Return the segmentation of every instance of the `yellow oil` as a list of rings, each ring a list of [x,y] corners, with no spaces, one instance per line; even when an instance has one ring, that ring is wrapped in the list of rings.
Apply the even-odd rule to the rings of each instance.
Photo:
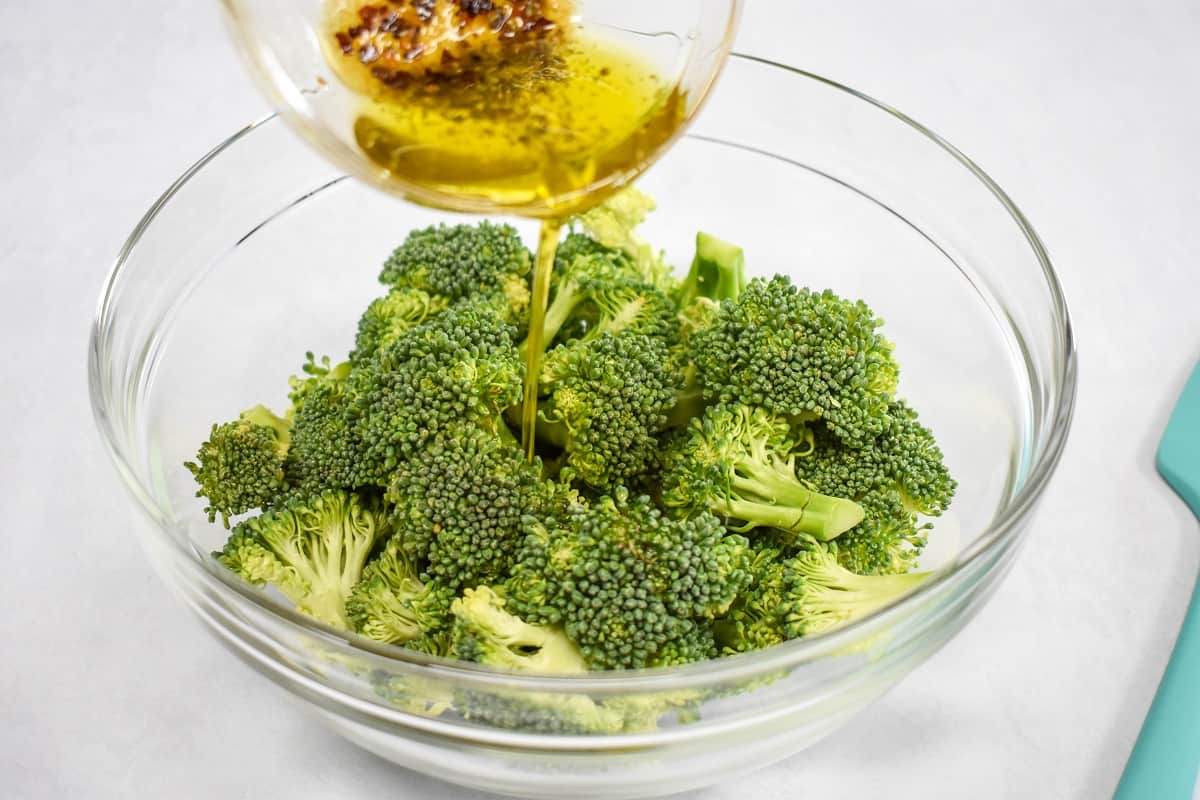
[[[523,419],[523,441],[532,456],[538,378],[544,345],[539,339],[549,291],[550,277],[562,219],[596,204],[643,169],[680,129],[685,119],[686,92],[663,79],[636,54],[570,26],[549,24],[534,37],[479,48],[452,61],[429,59],[436,67],[409,68],[400,59],[383,68],[378,57],[379,24],[365,32],[346,2],[336,2],[329,17],[328,58],[342,81],[364,98],[353,127],[356,141],[366,156],[404,186],[415,199],[456,210],[492,209],[543,220],[534,275]],[[564,13],[560,4],[551,3],[556,13]],[[370,21],[358,8],[357,19]]]

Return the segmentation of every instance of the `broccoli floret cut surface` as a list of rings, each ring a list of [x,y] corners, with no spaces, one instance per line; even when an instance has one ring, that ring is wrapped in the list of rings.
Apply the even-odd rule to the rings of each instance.
[[[344,629],[350,628],[346,603],[377,540],[388,532],[387,518],[375,504],[362,502],[355,494],[334,491],[267,512],[236,525],[224,549],[214,555],[222,564],[248,581],[257,585],[273,584],[302,611],[327,624]]]

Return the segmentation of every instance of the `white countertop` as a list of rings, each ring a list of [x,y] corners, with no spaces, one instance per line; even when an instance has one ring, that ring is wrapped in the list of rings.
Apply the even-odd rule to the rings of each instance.
[[[692,795],[698,798],[1097,798],[1111,793],[1161,674],[1197,572],[1200,532],[1194,518],[1156,476],[1152,457],[1167,414],[1200,350],[1200,10],[1194,0],[1014,0],[999,2],[860,0],[841,4],[750,0],[739,47],[833,77],[905,110],[973,156],[1020,204],[1049,245],[1073,311],[1080,351],[1079,401],[1072,438],[1020,561],[990,604],[958,638],[867,712],[822,744],[756,775]],[[128,231],[163,188],[209,147],[267,109],[242,74],[219,21],[217,4],[124,0],[120,3],[0,3],[0,339],[5,346],[0,408],[0,608],[0,796],[8,798],[482,798],[391,766],[315,726],[210,638],[154,576],[127,527],[129,503],[100,447],[87,402],[84,355],[89,320],[102,279]]]

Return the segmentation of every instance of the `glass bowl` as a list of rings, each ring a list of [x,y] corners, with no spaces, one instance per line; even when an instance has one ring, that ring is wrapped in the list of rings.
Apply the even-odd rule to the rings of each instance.
[[[251,126],[212,151],[174,184],[133,231],[103,290],[90,345],[90,386],[97,425],[141,513],[135,527],[158,573],[230,650],[288,692],[333,730],[398,764],[471,787],[529,797],[633,797],[683,791],[761,767],[813,744],[870,703],[957,633],[988,599],[1016,556],[1066,438],[1076,384],[1072,334],[1060,287],[1038,237],[1013,203],[976,165],[928,130],[883,104],[823,78],[751,57],[735,56],[696,125],[639,183],[660,202],[644,233],[685,266],[698,228],[744,245],[752,275],[787,272],[798,282],[865,299],[885,320],[902,368],[901,389],[937,434],[961,487],[951,511],[938,521],[922,566],[939,568],[938,576],[896,604],[833,633],[742,656],[670,669],[555,677],[505,674],[413,653],[321,626],[221,569],[209,555],[227,533],[206,521],[184,462],[212,425],[257,402],[283,408],[288,380],[310,350],[337,358],[350,349],[357,313],[384,290],[374,281],[381,261],[409,230],[449,215],[397,200],[342,176],[274,118]],[[576,733],[555,709],[621,710],[627,728],[612,734]],[[516,223],[533,240],[532,222]]]

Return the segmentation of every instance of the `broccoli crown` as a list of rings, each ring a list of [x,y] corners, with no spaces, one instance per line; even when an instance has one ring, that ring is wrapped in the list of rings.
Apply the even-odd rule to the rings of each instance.
[[[657,462],[659,445],[656,436],[667,424],[666,412],[674,405],[679,377],[669,362],[667,345],[659,338],[629,333],[618,335],[604,333],[591,340],[559,347],[547,354],[540,381],[545,400],[539,401],[538,434],[546,441],[563,448],[569,475],[599,489],[615,486],[652,468]]]
[[[344,629],[350,628],[345,603],[360,576],[376,540],[388,532],[386,516],[373,504],[363,502],[354,494],[334,491],[261,514],[237,525],[224,549],[213,555],[226,567],[256,585],[271,583],[292,600],[300,610],[327,624]]]
[[[294,416],[291,444],[284,467],[292,495],[310,496],[332,489],[349,489],[369,484],[361,469],[360,456],[363,448],[349,417],[349,398],[347,380],[352,366],[347,362],[332,366],[327,356],[318,363],[310,352],[302,369],[306,377],[292,376],[290,396]]]
[[[691,350],[708,397],[725,402],[759,406],[776,413],[806,419],[821,418],[847,445],[863,446],[887,427],[889,405],[896,388],[899,370],[892,353],[893,345],[878,332],[880,322],[863,302],[846,301],[829,291],[819,292],[796,288],[785,275],[766,280],[753,279],[735,300],[723,302],[714,324],[691,337]]]
[[[643,279],[667,293],[673,292],[677,285],[671,266],[666,263],[663,253],[655,249],[637,233],[636,229],[656,206],[654,200],[644,193],[632,187],[628,187],[610,197],[598,205],[572,218],[572,225],[580,227],[591,238],[605,247],[625,253],[633,267]]]
[[[748,569],[751,578],[749,586],[738,598],[728,613],[715,622],[713,628],[717,641],[724,653],[746,652],[776,645],[787,639],[781,613],[787,599],[788,573],[782,549],[768,545],[754,548],[751,553]]]
[[[454,617],[453,636],[453,652],[459,659],[509,669],[556,673],[582,673],[589,669],[579,650],[560,629],[527,623],[507,610],[504,596],[486,585],[468,589],[451,605]]]
[[[514,227],[485,221],[475,225],[461,224],[450,226],[440,224],[412,232],[386,261],[379,278],[385,285],[418,289],[455,301],[476,296],[503,294],[510,290],[514,279],[522,283],[531,270],[532,258]]]
[[[359,320],[354,349],[350,356],[350,361],[355,364],[364,363],[381,349],[388,346],[404,333],[446,308],[448,304],[444,297],[431,294],[421,289],[407,288],[397,288],[372,302]]]
[[[524,367],[513,341],[515,329],[483,305],[458,304],[406,333],[380,352],[371,362],[352,371],[350,385],[353,396],[351,411],[359,439],[364,443],[360,466],[378,485],[387,486],[395,469],[443,431],[467,421],[496,431],[502,423],[500,412],[520,399]]]
[[[833,539],[862,521],[864,510],[852,500],[818,493],[796,477],[794,452],[798,445],[788,421],[761,408],[720,404],[707,408],[667,450],[662,484],[662,502],[668,507],[692,511],[703,507],[725,518],[736,530],[747,531],[757,527],[773,528],[795,534],[807,534],[822,540]]]
[[[393,533],[377,556],[368,562],[358,583],[354,586],[346,603],[347,615],[355,630],[363,635],[381,642],[401,644],[427,652],[445,651],[445,643],[438,635],[448,631],[451,620],[450,608],[455,592],[433,581],[422,581],[415,560],[403,549],[403,533]]]
[[[212,523],[219,513],[225,526],[229,528],[229,517],[266,506],[287,490],[284,466],[291,440],[290,422],[260,405],[246,411],[236,421],[212,425],[208,439],[200,446],[195,462],[185,462],[184,466],[192,473],[199,487],[196,496],[206,498],[208,502],[204,510]]]
[[[957,486],[946,467],[932,432],[921,424],[915,412],[903,400],[889,403],[888,427],[865,448],[848,447],[824,426],[815,425],[813,450],[796,462],[799,475],[820,490],[852,498],[864,508],[865,516],[863,523],[837,540],[834,549],[845,566],[865,574],[905,572],[913,566],[925,542],[928,524],[921,522],[920,515],[937,516],[950,504]]]
[[[580,253],[557,269],[553,285],[553,297],[547,309],[543,331],[545,342],[561,341],[607,333],[631,332],[660,337],[673,344],[678,338],[679,328],[676,305],[663,291],[629,269],[628,264],[605,252],[595,253]]]
[[[812,548],[787,561],[785,573],[785,599],[780,609],[784,630],[788,638],[814,635],[825,632],[891,604],[926,580],[931,573],[915,573],[863,576],[850,571],[838,562],[836,554],[824,548]]]
[[[727,533],[714,516],[705,513],[679,521],[664,516],[646,496],[630,499],[626,490],[620,489],[589,507],[576,506],[564,517],[525,518],[526,536],[508,585],[510,604],[524,619],[539,624],[560,624],[594,669],[636,668],[681,663],[709,657],[715,646],[711,636],[697,629],[725,612],[750,580],[747,572],[748,544],[742,536]]]
[[[461,423],[429,442],[414,458],[399,465],[385,498],[393,506],[392,523],[401,536],[403,550],[425,564],[426,575],[455,590],[501,581],[506,576],[521,538],[521,518],[534,493],[542,492],[539,466],[525,460],[517,443],[470,424]]]

